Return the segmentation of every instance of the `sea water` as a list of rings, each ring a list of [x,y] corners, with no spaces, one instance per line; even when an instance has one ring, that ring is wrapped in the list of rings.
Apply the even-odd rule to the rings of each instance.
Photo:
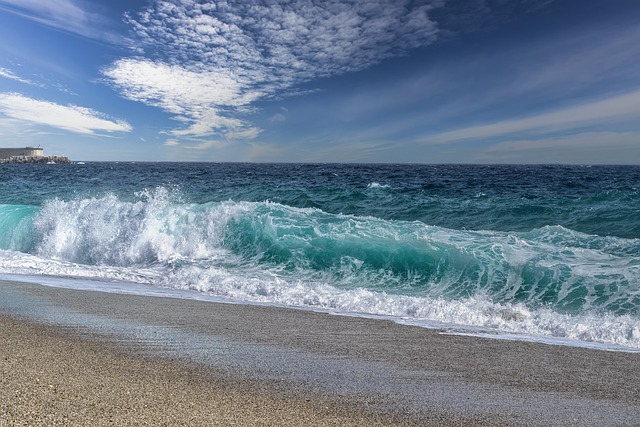
[[[640,350],[640,167],[618,166],[347,165],[324,164],[126,163],[88,162],[81,165],[0,165],[0,275],[68,286],[89,286],[126,292],[203,297],[325,311],[338,314],[382,317],[408,324],[442,328],[452,333],[470,333],[511,339],[542,340],[615,349]]]

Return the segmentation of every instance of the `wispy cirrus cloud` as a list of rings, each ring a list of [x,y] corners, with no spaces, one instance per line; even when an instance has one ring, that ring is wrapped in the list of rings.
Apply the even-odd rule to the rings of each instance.
[[[479,152],[471,161],[483,163],[535,163],[592,164],[637,164],[637,160],[640,156],[639,134],[631,132],[608,132],[585,132],[545,139],[535,139],[509,140],[491,146]]]
[[[273,99],[294,90],[294,86],[312,80],[366,69],[388,58],[401,55],[410,49],[431,44],[437,39],[438,27],[429,17],[430,11],[442,5],[442,0],[435,0],[417,3],[409,0],[345,1],[336,0],[262,1],[232,4],[223,1],[203,3],[195,0],[156,0],[140,14],[129,18],[129,22],[143,43],[146,57],[120,59],[103,70],[104,74],[126,98],[161,108],[185,125],[170,132],[173,137],[198,138],[215,134],[226,138],[253,137],[260,131],[239,116],[252,110],[253,103],[258,100]]]
[[[127,122],[109,119],[105,115],[90,109],[73,105],[62,105],[51,102],[33,99],[17,93],[0,93],[0,113],[12,119],[33,124],[48,126],[80,134],[95,135],[99,132],[130,132],[132,128]]]
[[[100,14],[91,10],[91,3],[75,0],[0,0],[0,9],[23,17],[37,23],[92,39],[118,44],[125,43],[125,38],[115,32],[109,30],[110,24],[107,18]]]
[[[422,142],[429,144],[440,144],[453,143],[465,140],[495,138],[515,135],[524,133],[531,134],[551,134],[559,131],[574,130],[582,128],[608,124],[612,122],[617,123],[630,120],[640,124],[640,90],[626,94],[596,101],[589,102],[555,111],[530,116],[518,119],[509,119],[485,125],[467,127],[424,137]]]
[[[10,70],[2,67],[0,67],[0,77],[2,77],[20,82],[26,84],[30,85],[37,86],[38,84],[30,80],[22,78],[14,73]]]

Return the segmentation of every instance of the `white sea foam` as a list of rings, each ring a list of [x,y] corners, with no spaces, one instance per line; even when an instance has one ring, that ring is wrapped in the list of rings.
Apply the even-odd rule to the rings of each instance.
[[[327,284],[283,279],[274,273],[260,270],[235,272],[224,268],[211,268],[205,269],[189,268],[173,272],[158,268],[115,268],[103,266],[89,266],[50,260],[9,251],[0,251],[0,272],[35,277],[38,282],[50,282],[57,276],[68,287],[83,287],[83,280],[92,283],[92,290],[108,290],[114,285],[106,282],[115,281],[119,283],[117,292],[152,294],[168,289],[191,292],[193,298],[204,296],[219,300],[265,304],[323,311],[337,314],[365,316],[381,316],[401,323],[490,336],[498,335],[507,338],[531,340],[555,340],[560,344],[577,345],[592,343],[595,347],[640,350],[640,320],[631,316],[617,316],[593,313],[577,315],[564,315],[545,308],[532,310],[521,304],[497,304],[480,297],[457,300],[389,294],[360,288],[347,290],[339,289]],[[176,296],[184,298],[185,294],[167,294],[163,296]],[[140,284],[152,285],[152,288],[139,288]]]
[[[381,184],[377,182],[372,182],[368,184],[367,188],[372,189],[383,189],[390,188],[390,185],[385,184]]]
[[[639,299],[640,265],[626,254],[637,249],[638,241],[587,236],[559,227],[547,227],[527,233],[475,232],[432,227],[416,222],[387,221],[377,218],[327,214],[319,210],[294,208],[274,203],[233,202],[194,204],[176,203],[175,197],[163,188],[139,194],[135,201],[123,201],[114,196],[67,201],[49,200],[32,221],[39,237],[31,254],[16,250],[0,250],[0,273],[41,277],[45,276],[149,285],[159,289],[174,289],[231,300],[321,310],[341,314],[388,317],[402,322],[426,326],[435,324],[494,333],[574,340],[640,349],[640,320],[635,314],[608,312],[598,305],[602,299],[618,306]]]

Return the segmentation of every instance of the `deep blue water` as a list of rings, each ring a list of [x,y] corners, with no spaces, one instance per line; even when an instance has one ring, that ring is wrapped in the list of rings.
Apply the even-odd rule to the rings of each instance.
[[[170,163],[89,163],[82,165],[0,165],[0,273],[81,277],[186,289],[240,300],[389,316],[412,323],[437,322],[483,328],[495,331],[574,339],[640,348],[640,167],[616,166],[333,165]]]

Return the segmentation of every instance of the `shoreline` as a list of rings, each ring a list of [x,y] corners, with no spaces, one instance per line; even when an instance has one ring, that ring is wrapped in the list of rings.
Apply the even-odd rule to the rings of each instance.
[[[603,341],[583,341],[573,338],[562,338],[554,336],[534,335],[523,332],[514,332],[495,330],[478,326],[426,320],[416,320],[391,315],[354,312],[339,312],[324,307],[304,306],[291,306],[275,303],[255,301],[246,301],[230,297],[218,297],[192,290],[158,287],[148,284],[125,282],[105,282],[91,278],[87,279],[66,278],[53,276],[44,276],[13,274],[1,274],[0,282],[14,282],[27,283],[64,289],[133,295],[147,297],[154,297],[193,300],[221,304],[248,305],[277,308],[349,317],[362,318],[380,321],[390,321],[402,326],[415,327],[437,331],[443,334],[489,339],[524,342],[539,344],[613,352],[640,353],[640,349]]]
[[[26,414],[67,417],[65,425],[80,425],[108,412],[119,414],[117,425],[141,425],[144,418],[174,412],[171,425],[312,425],[634,425],[640,417],[640,358],[637,353],[611,352],[574,347],[441,334],[437,331],[376,319],[342,316],[283,308],[65,289],[25,283],[0,281],[0,321],[3,343],[0,357],[4,395],[1,399],[0,420],[11,425],[52,425],[43,418],[29,418]],[[35,368],[58,375],[58,383],[45,387],[33,379]],[[136,404],[117,391],[155,383],[136,395]],[[93,398],[102,403],[107,395],[112,401],[110,409],[88,404]],[[225,408],[217,406],[226,395],[236,396]],[[50,386],[60,391],[54,399],[48,394]],[[243,418],[233,424],[224,415]],[[51,410],[44,414],[43,398]],[[91,418],[80,418],[95,409]]]
[[[0,368],[2,375],[0,394],[0,426],[61,426],[144,425],[235,426],[262,425],[285,426],[312,425],[343,426],[396,426],[411,425],[353,410],[346,403],[319,396],[297,396],[292,393],[270,393],[262,383],[235,379],[219,372],[202,370],[190,365],[170,361],[137,357],[97,342],[75,337],[63,330],[0,316],[1,342],[3,346]]]

